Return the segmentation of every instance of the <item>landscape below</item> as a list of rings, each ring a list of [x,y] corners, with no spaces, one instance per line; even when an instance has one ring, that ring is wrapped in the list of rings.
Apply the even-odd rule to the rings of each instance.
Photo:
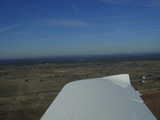
[[[157,113],[160,113],[160,56],[143,56],[139,57],[125,56],[114,57],[96,56],[90,57],[77,57],[73,59],[72,57],[68,58],[58,58],[54,59],[49,58],[45,59],[23,60],[6,61],[1,61],[0,68],[0,119],[3,120],[39,120],[40,118],[62,88],[66,83],[77,80],[89,78],[94,78],[101,77],[118,74],[123,74],[125,73],[130,74],[133,86],[139,91],[140,91],[145,102],[151,110],[158,120],[160,120],[160,115]]]

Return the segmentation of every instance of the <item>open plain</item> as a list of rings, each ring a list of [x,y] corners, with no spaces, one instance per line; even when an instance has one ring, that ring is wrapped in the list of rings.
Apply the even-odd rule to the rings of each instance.
[[[21,65],[0,65],[0,120],[39,120],[40,118],[62,88],[66,83],[77,80],[89,78],[94,78],[107,76],[117,74],[122,74],[126,73],[130,74],[131,79],[133,84],[135,88],[141,92],[142,96],[146,103],[157,118],[159,120],[160,120],[160,60],[141,60],[137,61],[124,61],[110,62],[106,61],[100,62],[92,62],[70,63],[45,63],[41,64]]]

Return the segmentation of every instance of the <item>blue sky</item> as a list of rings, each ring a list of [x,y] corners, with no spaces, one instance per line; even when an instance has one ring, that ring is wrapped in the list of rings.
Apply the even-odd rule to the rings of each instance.
[[[0,58],[16,58],[35,57],[65,55],[102,54],[119,54],[150,53],[160,53],[160,0],[0,0]]]

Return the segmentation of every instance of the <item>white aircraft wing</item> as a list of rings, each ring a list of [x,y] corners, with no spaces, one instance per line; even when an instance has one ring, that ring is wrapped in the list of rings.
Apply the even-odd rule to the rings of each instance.
[[[66,85],[59,94],[55,100],[50,106],[49,108],[42,117],[41,120],[156,120],[156,119],[144,103],[140,96],[139,95],[131,85],[130,82],[129,75],[125,74],[121,74],[123,75],[118,75],[101,78],[83,80],[72,82]]]

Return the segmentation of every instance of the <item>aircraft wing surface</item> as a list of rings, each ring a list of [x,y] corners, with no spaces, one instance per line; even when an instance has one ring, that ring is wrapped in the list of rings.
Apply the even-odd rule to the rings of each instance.
[[[130,83],[129,75],[125,74],[121,74],[123,75],[118,75],[101,78],[89,79],[72,82],[66,85],[61,91],[55,100],[50,106],[43,116],[42,116],[41,120],[156,120],[156,119],[151,112],[144,103],[140,96],[139,95],[135,90]]]

